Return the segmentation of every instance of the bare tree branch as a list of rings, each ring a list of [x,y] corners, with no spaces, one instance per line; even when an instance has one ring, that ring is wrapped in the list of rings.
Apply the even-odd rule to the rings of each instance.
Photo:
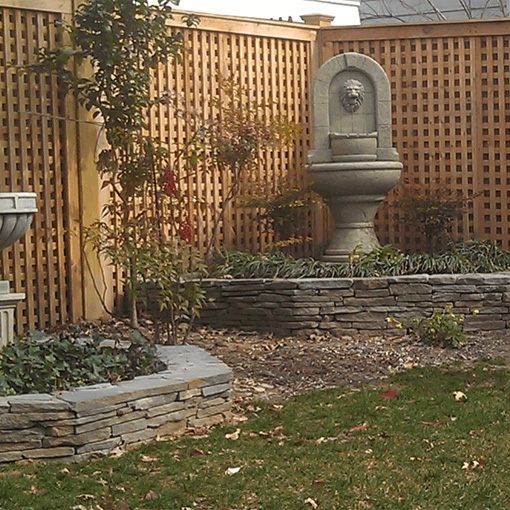
[[[446,16],[436,7],[432,0],[427,0],[427,2],[434,11],[440,20],[446,20]]]

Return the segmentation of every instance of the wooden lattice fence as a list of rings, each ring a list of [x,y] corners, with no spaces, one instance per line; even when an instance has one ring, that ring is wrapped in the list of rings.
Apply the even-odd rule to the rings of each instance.
[[[177,18],[169,30],[184,30],[189,50],[182,64],[171,62],[157,73],[154,87],[158,93],[170,90],[182,96],[189,107],[199,110],[206,119],[215,113],[211,98],[220,94],[219,76],[231,78],[246,88],[251,99],[271,103],[274,113],[283,112],[304,128],[293,149],[267,151],[256,181],[275,184],[284,174],[301,183],[311,138],[311,83],[317,66],[341,51],[359,51],[376,59],[387,71],[392,85],[394,141],[405,165],[404,177],[413,183],[426,184],[437,179],[466,194],[479,194],[472,208],[456,226],[458,236],[491,239],[510,249],[509,172],[510,136],[510,21],[487,21],[434,24],[322,28],[288,23],[203,16],[198,29],[184,29]],[[32,62],[39,48],[61,44],[54,21],[69,18],[75,3],[71,0],[0,0],[0,127],[2,131],[0,157],[0,185],[3,190],[37,191],[39,212],[25,238],[1,254],[1,278],[10,280],[12,290],[27,293],[27,300],[17,308],[17,329],[51,326],[82,317],[93,319],[104,314],[96,289],[110,305],[113,301],[114,279],[103,263],[83,254],[81,227],[98,218],[104,199],[95,166],[97,126],[82,121],[90,120],[71,99],[61,96],[55,78],[18,73],[11,65]],[[226,177],[204,168],[185,183],[191,198],[188,214],[195,228],[195,243],[203,249],[211,232],[213,219],[224,198]],[[223,246],[252,251],[262,250],[272,243],[271,234],[260,228],[252,208],[230,207],[218,239]],[[378,228],[381,240],[410,250],[419,245],[419,236],[400,221],[390,199],[379,211]],[[188,127],[177,118],[172,108],[161,105],[150,117],[150,132],[173,146],[184,138]],[[317,251],[329,234],[330,218],[318,207],[308,217],[304,235],[314,238],[309,249]]]
[[[321,62],[340,52],[355,51],[369,55],[383,66],[391,81],[393,108],[393,131],[394,141],[404,164],[403,178],[426,187],[437,181],[455,191],[460,190],[465,196],[477,195],[470,209],[455,226],[455,234],[460,238],[490,239],[510,249],[510,213],[508,204],[510,175],[510,21],[465,22],[326,29],[321,31]],[[381,241],[407,249],[414,249],[422,244],[420,234],[399,220],[398,212],[392,205],[395,196],[394,192],[378,212],[378,228]]]

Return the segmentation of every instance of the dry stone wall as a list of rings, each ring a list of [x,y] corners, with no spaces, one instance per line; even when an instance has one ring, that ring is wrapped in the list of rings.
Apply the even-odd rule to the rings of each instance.
[[[442,275],[418,275],[370,278],[286,279],[206,280],[204,284],[208,297],[213,299],[200,314],[202,322],[213,326],[246,328],[286,335],[328,332],[336,334],[400,332],[385,319],[392,317],[403,322],[413,317],[425,317],[451,303],[455,313],[469,314],[473,310],[478,310],[479,314],[466,316],[465,330],[496,331],[510,328],[510,273],[494,274]]]
[[[131,445],[153,439],[179,435],[188,429],[197,429],[221,423],[228,418],[231,407],[231,393],[232,371],[223,363],[198,347],[190,346],[160,347],[160,356],[167,365],[166,371],[116,384],[101,384],[53,394],[32,394],[0,398],[0,463],[25,459],[44,460],[54,459],[76,461],[109,454],[113,449]]]

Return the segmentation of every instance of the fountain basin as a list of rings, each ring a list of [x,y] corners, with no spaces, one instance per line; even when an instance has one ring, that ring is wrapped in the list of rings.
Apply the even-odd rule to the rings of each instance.
[[[352,253],[366,253],[380,246],[374,231],[373,221],[379,205],[384,198],[387,192],[393,188],[399,180],[403,166],[400,162],[388,161],[377,161],[373,162],[339,163],[320,163],[312,165],[308,172],[314,191],[323,196],[331,211],[335,221],[335,229],[330,243],[323,257],[324,261],[340,263],[348,261]]]
[[[4,249],[18,240],[26,233],[32,221],[34,213],[37,211],[36,202],[37,193],[27,192],[0,192],[0,250]]]
[[[333,197],[360,195],[382,195],[382,197],[397,184],[403,167],[402,163],[390,161],[376,161],[372,162],[344,163],[315,163],[308,170],[308,175],[312,183],[313,190],[328,200]]]
[[[330,139],[333,161],[338,162],[369,161],[375,161],[377,158],[376,154],[377,146],[377,132],[367,134],[354,134],[330,133]]]

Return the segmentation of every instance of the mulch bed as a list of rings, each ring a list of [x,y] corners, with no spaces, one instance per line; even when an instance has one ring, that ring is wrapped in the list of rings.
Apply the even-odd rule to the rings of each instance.
[[[417,366],[440,366],[456,364],[470,364],[479,360],[499,360],[510,366],[510,333],[478,334],[470,335],[466,344],[457,349],[428,345],[408,336],[345,336],[338,338],[327,335],[313,335],[301,338],[293,337],[277,337],[271,334],[199,327],[189,335],[188,343],[198,345],[221,359],[235,371],[234,396],[236,404],[242,405],[252,400],[281,400],[305,391],[343,385],[356,385],[381,380],[395,373]],[[113,339],[125,339],[131,329],[119,320],[96,324],[88,323],[72,326],[79,334],[98,333]],[[140,330],[150,339],[155,338],[151,321],[145,321]]]

